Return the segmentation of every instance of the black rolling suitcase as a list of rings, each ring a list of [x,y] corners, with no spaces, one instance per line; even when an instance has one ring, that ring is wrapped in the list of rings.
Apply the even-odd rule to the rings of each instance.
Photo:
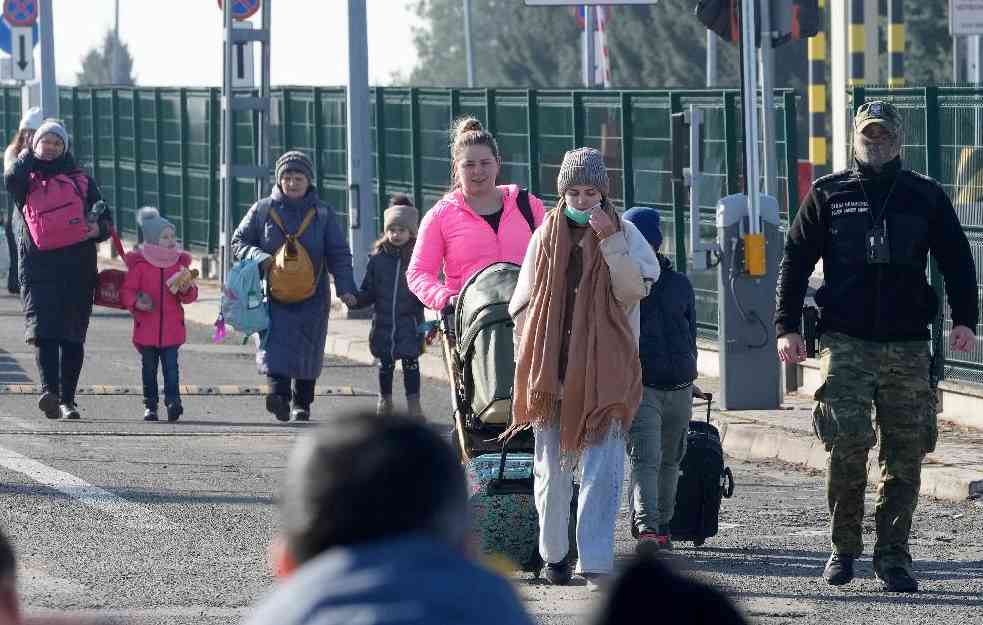
[[[734,490],[734,479],[730,468],[724,465],[721,441],[719,431],[710,422],[710,410],[713,394],[698,392],[694,387],[694,397],[706,401],[707,411],[706,422],[694,420],[690,421],[685,455],[681,464],[676,499],[675,512],[671,522],[671,535],[674,540],[692,541],[695,546],[701,546],[706,539],[717,534],[719,513],[722,498],[732,497]]]

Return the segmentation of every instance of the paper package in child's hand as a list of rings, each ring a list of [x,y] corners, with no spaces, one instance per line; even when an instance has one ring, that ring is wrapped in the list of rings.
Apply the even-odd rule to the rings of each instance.
[[[176,273],[168,279],[166,283],[171,293],[175,294],[180,291],[184,291],[192,285],[199,275],[198,270],[194,269],[182,268],[182,270]]]

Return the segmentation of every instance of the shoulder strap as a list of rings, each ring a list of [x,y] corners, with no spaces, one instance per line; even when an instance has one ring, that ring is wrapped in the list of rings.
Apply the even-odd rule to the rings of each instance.
[[[299,228],[294,236],[298,238],[304,233],[311,223],[315,218],[317,214],[317,207],[311,207],[305,217]]]
[[[520,189],[516,200],[520,212],[526,221],[531,232],[535,230],[535,224],[529,199],[529,193],[527,189]]]
[[[285,226],[282,220],[275,209],[271,206],[269,210],[269,216],[273,221],[281,230],[285,235],[289,234],[286,230]]]
[[[292,235],[293,237],[298,238],[304,233],[318,213],[316,207],[312,207],[308,212],[296,233]],[[283,232],[286,235],[291,236],[287,231],[281,218],[275,209],[271,207],[269,214],[270,217]]]
[[[86,174],[82,171],[77,169],[62,174],[67,178],[74,188],[76,192],[82,199],[84,202],[86,199],[86,195],[82,191],[76,176],[80,175],[84,176]]]

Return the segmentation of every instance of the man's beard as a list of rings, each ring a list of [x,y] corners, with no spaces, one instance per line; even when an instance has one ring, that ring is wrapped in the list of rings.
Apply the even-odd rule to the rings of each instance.
[[[893,160],[900,154],[901,144],[901,139],[899,135],[895,135],[883,141],[873,141],[861,133],[855,133],[854,140],[854,150],[856,159],[860,162],[874,168],[879,168]]]

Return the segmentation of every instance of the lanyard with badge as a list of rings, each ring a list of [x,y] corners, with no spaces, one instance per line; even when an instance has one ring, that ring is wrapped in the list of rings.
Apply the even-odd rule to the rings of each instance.
[[[871,218],[871,229],[867,232],[866,241],[866,263],[876,265],[890,263],[890,250],[886,217],[887,206],[897,182],[896,177],[885,198],[878,216],[873,216],[873,210],[862,181],[859,181],[861,188],[868,205]]]

